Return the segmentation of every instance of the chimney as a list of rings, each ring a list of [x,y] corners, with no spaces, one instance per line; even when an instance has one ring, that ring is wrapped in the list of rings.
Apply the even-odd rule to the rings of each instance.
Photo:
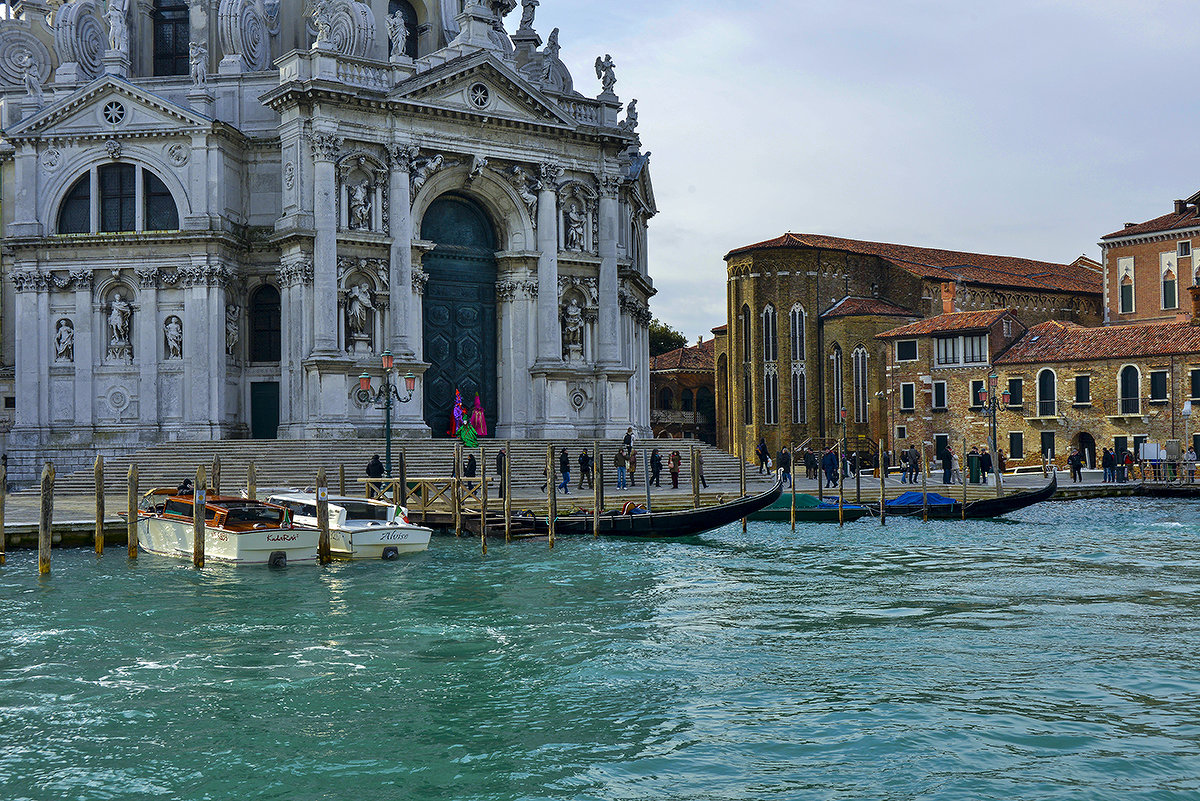
[[[942,284],[942,314],[949,314],[955,311],[954,304],[956,293],[956,286],[954,282],[947,282]]]
[[[1135,226],[1138,223],[1130,222],[1126,222],[1123,227],[1127,229]]]
[[[1187,210],[1187,205],[1186,201],[1180,199],[1174,200],[1174,213],[1178,215],[1186,214]]]

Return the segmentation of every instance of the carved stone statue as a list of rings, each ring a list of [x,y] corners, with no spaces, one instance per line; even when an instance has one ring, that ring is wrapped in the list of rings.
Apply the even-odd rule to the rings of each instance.
[[[391,53],[393,60],[406,55],[405,50],[409,33],[402,12],[396,11],[387,17],[387,27],[389,39],[391,43]]]
[[[524,31],[533,31],[534,19],[537,7],[540,5],[539,0],[522,0],[521,4],[523,8],[521,20],[520,21],[519,30]]]
[[[104,15],[109,27],[109,50],[128,55],[129,47],[129,41],[127,23],[127,0],[110,0],[108,8]]]
[[[473,158],[472,165],[469,171],[468,180],[473,180],[481,176],[488,165],[488,161],[486,158],[476,155]]]
[[[566,218],[565,233],[565,242],[567,250],[576,251],[581,251],[585,249],[585,225],[587,218],[584,210],[578,200],[574,200],[566,206],[564,213]]]
[[[412,187],[412,195],[415,196],[428,180],[430,176],[442,167],[444,163],[444,158],[440,153],[432,157],[424,159],[419,167],[413,170],[411,179]]]
[[[118,291],[111,302],[108,320],[110,329],[109,356],[115,359],[126,359],[131,358],[130,327],[132,312],[132,307],[125,299],[122,293]]]
[[[226,355],[233,355],[239,340],[239,308],[235,305],[230,304],[226,306],[225,313],[226,351]]]
[[[582,310],[576,298],[572,297],[569,304],[564,310],[563,315],[564,331],[563,335],[564,347],[568,354],[575,357],[582,356],[582,332],[584,324]]]
[[[630,133],[635,133],[638,125],[637,100],[633,98],[628,105],[626,111],[626,119],[617,125],[619,128]]]
[[[206,83],[208,70],[208,53],[207,48],[203,43],[192,41],[189,45],[189,53],[190,75],[193,85],[200,86]]]
[[[314,0],[312,7],[312,19],[317,32],[314,46],[319,48],[329,44],[329,35],[332,29],[334,9],[331,0]]]
[[[60,319],[57,324],[55,339],[56,361],[63,362],[73,362],[73,351],[74,331],[72,323],[66,319]]]
[[[370,314],[374,309],[369,290],[365,284],[357,284],[350,288],[347,299],[347,314],[348,322],[352,336],[356,339],[368,339],[371,332],[368,330]]]
[[[369,196],[369,187],[366,180],[349,188],[349,227],[353,229],[371,229],[371,204]]]
[[[21,71],[24,86],[28,95],[36,101],[39,105],[43,103],[44,99],[40,69],[37,59],[29,51],[25,50],[19,54],[16,64]]]
[[[550,80],[551,74],[554,66],[558,61],[561,48],[559,42],[559,28],[554,28],[551,33],[542,54],[542,77],[543,82]]]
[[[537,207],[538,197],[531,187],[531,179],[526,170],[521,165],[515,165],[510,169],[511,176],[511,180],[518,193],[529,209],[532,215]]]
[[[182,359],[183,355],[182,351],[183,335],[182,325],[180,319],[176,316],[169,316],[164,323],[164,332],[167,349],[166,356],[167,359]]]
[[[611,55],[606,54],[603,58],[597,57],[595,64],[596,75],[602,82],[602,91],[606,94],[613,94],[613,89],[616,83],[615,72],[615,64],[612,59]]]

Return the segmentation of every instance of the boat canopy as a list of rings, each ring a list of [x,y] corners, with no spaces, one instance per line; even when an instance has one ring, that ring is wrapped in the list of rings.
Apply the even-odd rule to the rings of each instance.
[[[951,505],[959,502],[955,500],[932,492],[926,494],[916,491],[907,491],[895,498],[887,501],[887,506],[920,506],[926,503],[931,506],[938,505]]]

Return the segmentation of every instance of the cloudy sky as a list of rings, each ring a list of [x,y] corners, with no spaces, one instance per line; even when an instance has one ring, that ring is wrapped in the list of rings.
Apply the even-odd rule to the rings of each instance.
[[[1196,160],[1200,103],[1191,92],[1199,76],[1200,30],[1194,4],[1175,0],[955,0],[760,0],[542,0],[535,25],[544,38],[559,26],[564,56],[580,92],[593,96],[601,90],[592,67],[596,54],[613,54],[621,99],[638,98],[643,146],[652,152],[652,172],[660,213],[651,223],[651,275],[660,293],[652,301],[652,312],[693,339],[724,321],[725,252],[790,230],[1059,261],[1099,255],[1098,240],[1126,222],[1146,220],[1169,211],[1173,200],[1200,190]]]

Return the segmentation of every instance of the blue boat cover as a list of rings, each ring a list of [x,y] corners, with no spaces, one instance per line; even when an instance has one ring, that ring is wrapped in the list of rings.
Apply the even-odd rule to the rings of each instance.
[[[920,506],[923,502],[923,496],[921,492],[913,491],[908,491],[903,493],[896,498],[888,501],[886,505],[891,506]],[[957,503],[958,501],[935,493],[929,492],[926,497],[929,505],[949,505]]]

